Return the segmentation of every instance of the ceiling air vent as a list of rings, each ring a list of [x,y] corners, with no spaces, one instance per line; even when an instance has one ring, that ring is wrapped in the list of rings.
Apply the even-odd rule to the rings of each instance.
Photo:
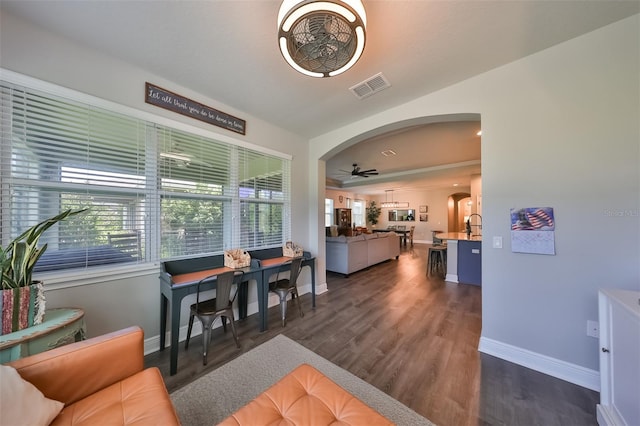
[[[372,77],[362,82],[351,87],[350,89],[358,99],[363,99],[372,95],[391,86],[387,79],[383,75],[382,73],[378,73]]]

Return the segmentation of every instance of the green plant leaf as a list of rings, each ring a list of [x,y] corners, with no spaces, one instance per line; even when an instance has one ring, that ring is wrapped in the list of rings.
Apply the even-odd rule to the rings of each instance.
[[[24,281],[26,278],[27,272],[27,268],[29,257],[29,245],[25,242],[19,241],[12,244],[11,270],[13,273],[15,283],[20,287],[25,285]]]
[[[6,289],[27,286],[31,285],[33,269],[40,258],[47,249],[47,243],[38,249],[37,245],[41,235],[48,229],[60,221],[88,210],[87,208],[78,210],[66,210],[51,218],[47,219],[28,229],[8,244],[7,248],[0,248],[0,266],[2,271],[1,288]]]

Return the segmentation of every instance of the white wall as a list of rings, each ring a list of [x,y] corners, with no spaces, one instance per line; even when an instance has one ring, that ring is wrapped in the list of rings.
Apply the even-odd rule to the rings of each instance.
[[[3,12],[1,19],[0,50],[2,54],[2,68],[36,78],[198,128],[205,129],[221,140],[238,144],[249,144],[292,155],[292,227],[292,239],[306,248],[311,246],[308,222],[310,205],[307,201],[309,190],[307,141],[298,136],[195,92],[178,83],[165,80],[148,72],[50,33]],[[147,337],[157,336],[159,332],[160,295],[159,290],[159,265],[149,271],[129,271],[122,275],[109,274],[100,278],[80,276],[78,281],[92,284],[78,287],[68,287],[67,277],[49,276],[45,278],[47,307],[76,306],[84,308],[88,335],[93,336],[135,324],[142,326]],[[244,136],[146,104],[144,100],[145,82],[150,82],[245,120],[248,133]],[[257,310],[255,284],[250,286],[250,309]],[[182,325],[187,324],[189,299],[184,299],[183,306]],[[304,269],[301,282],[311,283],[309,273]],[[317,284],[322,289],[322,281]]]
[[[598,340],[586,336],[586,321],[597,318],[597,289],[601,287],[640,289],[640,154],[639,19],[637,15],[385,112],[354,123],[314,139],[310,146],[311,164],[342,143],[400,121],[436,115],[469,112],[482,114],[482,140],[483,288],[482,350],[594,389],[598,387]],[[553,256],[511,253],[509,212],[512,207],[549,206],[555,209],[556,226],[555,239],[557,255]],[[491,236],[503,236],[504,249],[491,249]]]

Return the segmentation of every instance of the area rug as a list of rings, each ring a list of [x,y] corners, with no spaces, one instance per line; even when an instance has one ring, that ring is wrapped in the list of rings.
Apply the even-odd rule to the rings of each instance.
[[[246,404],[302,363],[310,364],[348,391],[398,425],[425,425],[434,426],[431,422],[383,392],[349,372],[339,367],[283,335],[279,335],[178,390],[172,393],[171,397],[182,424],[186,426],[215,425]],[[260,424],[256,418],[256,425]]]

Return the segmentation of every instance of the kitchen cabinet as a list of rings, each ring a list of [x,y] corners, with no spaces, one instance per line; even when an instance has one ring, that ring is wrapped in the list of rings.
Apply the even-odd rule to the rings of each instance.
[[[640,425],[640,292],[615,289],[607,289],[599,291],[599,321],[600,333],[599,337],[600,373],[600,403],[597,407],[597,420],[600,426],[609,426]]]
[[[458,243],[458,282],[466,284],[481,285],[481,252],[482,250],[480,241],[468,241],[460,240]]]

